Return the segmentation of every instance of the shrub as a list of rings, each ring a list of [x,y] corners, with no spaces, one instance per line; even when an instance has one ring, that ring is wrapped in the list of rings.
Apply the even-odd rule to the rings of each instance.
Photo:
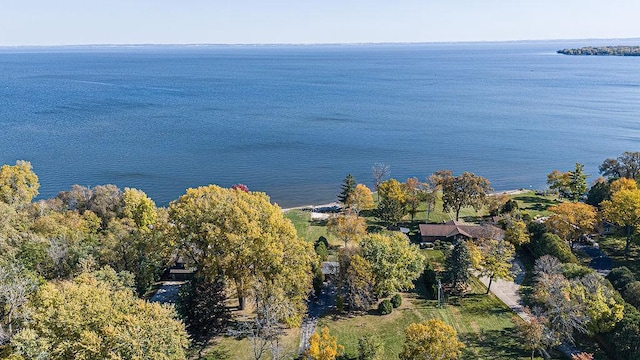
[[[560,238],[556,235],[551,233],[545,233],[538,237],[532,236],[529,247],[535,258],[538,258],[545,255],[550,255],[555,257],[563,263],[578,263],[577,259],[571,251],[570,247]]]
[[[389,300],[385,299],[379,304],[378,309],[379,313],[382,315],[386,315],[392,313],[393,309],[393,306]]]
[[[613,269],[606,277],[612,284],[615,289],[621,292],[626,288],[626,286],[635,281],[636,279],[632,271],[623,265],[622,267],[618,267]]]
[[[397,308],[401,306],[402,302],[402,298],[400,294],[395,294],[391,299],[390,301],[393,307],[393,308]]]
[[[380,338],[380,337],[374,334],[370,334],[358,339],[358,360],[378,360],[383,358],[384,352],[384,344]]]
[[[636,307],[636,308],[640,306],[640,281],[633,281],[626,286],[624,293],[624,299],[631,304]]]
[[[594,271],[588,267],[573,263],[562,264],[562,272],[564,276],[568,279],[572,279],[581,278],[586,275]]]

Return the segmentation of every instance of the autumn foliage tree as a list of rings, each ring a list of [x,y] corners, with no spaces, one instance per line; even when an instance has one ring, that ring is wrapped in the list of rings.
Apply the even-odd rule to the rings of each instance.
[[[605,218],[609,221],[625,228],[626,233],[625,256],[628,260],[629,248],[633,233],[640,224],[640,190],[637,189],[633,190],[623,189],[612,194],[611,200],[606,200],[601,203],[602,210]]]
[[[401,221],[406,212],[405,204],[406,200],[406,194],[402,185],[402,184],[395,179],[390,179],[380,184],[378,188],[379,203],[377,209],[377,216],[384,222],[394,225]]]
[[[366,220],[354,214],[340,214],[330,219],[327,224],[329,232],[335,235],[339,239],[344,242],[345,247],[351,242],[357,242],[358,239],[366,234]]]
[[[29,304],[30,321],[10,342],[15,355],[27,360],[44,358],[55,359],[185,359],[188,342],[187,334],[182,323],[176,319],[175,311],[170,307],[137,299],[132,292],[116,280],[106,281],[104,277],[116,279],[117,275],[113,271],[111,276],[102,273],[102,278],[90,273],[82,274],[72,281],[50,282],[40,287]]]
[[[582,203],[573,203],[565,202],[547,209],[553,213],[546,222],[547,228],[552,232],[571,244],[571,247],[583,236],[592,232],[597,220],[597,214],[596,210],[593,206]]]
[[[321,330],[320,334],[314,332],[309,341],[309,346],[304,354],[304,358],[308,360],[335,360],[344,350],[344,346],[337,344],[337,337],[330,335],[328,327],[324,326]]]
[[[435,184],[442,189],[442,195],[443,207],[445,211],[454,211],[456,220],[459,220],[460,210],[464,207],[473,207],[476,211],[480,210],[485,203],[486,196],[491,189],[489,181],[483,177],[467,172],[454,177],[452,171],[448,170],[442,170],[433,174],[432,178]]]
[[[30,162],[18,160],[14,166],[6,164],[0,167],[0,201],[4,202],[10,205],[27,204],[38,194],[38,190],[40,186],[37,175],[33,171]]]
[[[363,184],[357,184],[354,190],[350,195],[348,200],[349,208],[353,210],[356,215],[359,215],[361,211],[366,210],[371,210],[375,208],[375,205],[371,191],[368,187]]]
[[[234,282],[240,308],[244,308],[245,300],[254,282],[259,281],[267,283],[274,287],[284,289],[289,301],[296,310],[295,314],[288,322],[299,323],[306,307],[305,300],[312,286],[312,277],[311,264],[316,259],[311,244],[298,238],[295,229],[290,221],[284,218],[281,209],[269,202],[269,198],[265,193],[247,192],[237,189],[226,189],[213,185],[191,189],[187,189],[187,193],[169,205],[169,217],[173,227],[173,234],[183,254],[194,262],[204,278],[210,281],[222,276]]]
[[[403,350],[400,354],[400,359],[405,360],[416,360],[429,359],[448,360],[457,359],[465,345],[458,340],[456,330],[451,326],[438,319],[432,319],[421,323],[411,323],[405,330],[405,334],[406,338]]]

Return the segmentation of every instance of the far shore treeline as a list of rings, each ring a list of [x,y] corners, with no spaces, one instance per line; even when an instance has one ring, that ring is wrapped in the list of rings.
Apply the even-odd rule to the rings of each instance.
[[[567,55],[587,55],[610,56],[640,56],[640,46],[614,46],[590,47],[567,49],[558,50],[557,53]]]
[[[499,344],[475,343],[468,335],[488,328],[460,327],[459,313],[482,325],[486,310],[467,311],[470,302],[483,306],[497,300],[490,292],[494,280],[513,281],[511,270],[514,260],[529,261],[533,292],[525,300],[527,315],[514,320],[507,316],[502,325],[514,333],[499,341],[518,339],[509,350],[516,360],[546,354],[559,345],[580,341],[596,343],[615,359],[640,359],[640,275],[620,266],[605,277],[587,266],[582,249],[605,223],[620,230],[615,235],[622,245],[618,255],[627,262],[639,256],[637,241],[640,230],[640,152],[626,152],[617,158],[604,160],[599,169],[601,176],[589,185],[581,163],[566,171],[552,170],[547,177],[548,190],[523,194],[535,206],[536,214],[519,207],[523,200],[505,193],[492,195],[489,180],[469,172],[437,171],[425,179],[411,178],[401,181],[391,178],[389,165],[374,163],[371,178],[376,194],[349,174],[335,193],[342,206],[314,223],[309,212],[294,210],[287,214],[264,193],[252,191],[241,183],[228,188],[212,185],[191,188],[166,207],[159,207],[142,190],[106,185],[87,187],[75,185],[50,199],[36,200],[40,181],[27,160],[0,167],[0,359],[193,359],[234,350],[234,358],[361,359],[399,358],[408,360],[430,358],[452,359],[472,357],[480,347],[503,352]],[[151,298],[176,269],[187,278],[170,301]],[[353,338],[337,344],[344,335],[335,319],[350,320],[383,322],[387,327],[353,329]],[[425,228],[455,227],[457,233],[424,235],[420,231],[436,210],[447,215]],[[295,333],[311,312],[323,327],[317,334]],[[408,321],[395,308],[420,315]],[[478,282],[481,277],[489,280],[486,289]]]

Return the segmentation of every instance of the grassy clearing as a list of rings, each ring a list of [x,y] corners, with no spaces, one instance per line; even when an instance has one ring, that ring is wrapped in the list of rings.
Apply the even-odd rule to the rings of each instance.
[[[215,344],[203,359],[216,360],[254,359],[252,340],[248,338],[238,339],[233,337],[226,336],[215,339]],[[296,328],[287,330],[281,341],[284,354],[290,354],[285,358],[296,358],[299,344],[300,334],[300,329]],[[271,354],[266,354],[261,358],[266,360],[271,358]]]
[[[523,349],[515,332],[514,313],[493,295],[485,295],[486,288],[475,278],[470,293],[463,297],[451,297],[448,305],[442,308],[438,308],[435,300],[426,300],[417,293],[403,293],[403,305],[391,314],[384,316],[377,315],[375,310],[366,315],[351,317],[343,316],[339,317],[329,316],[320,320],[319,326],[328,326],[332,334],[337,336],[339,343],[345,346],[345,354],[347,359],[355,359],[357,352],[357,342],[360,337],[374,333],[379,335],[385,344],[385,358],[394,359],[401,352],[404,341],[404,330],[409,324],[435,318],[442,320],[455,328],[460,338],[466,346],[461,359],[528,359],[528,352]]]
[[[537,216],[547,216],[551,214],[547,209],[548,207],[556,205],[563,201],[558,200],[556,196],[550,196],[538,195],[532,191],[522,193],[510,196],[514,200],[518,203],[519,209],[528,213],[534,218]]]
[[[326,226],[326,222],[322,221],[311,221],[310,216],[310,212],[296,209],[297,210],[290,210],[284,214],[285,218],[291,220],[297,232],[298,236],[305,239],[305,240],[315,242],[320,236],[324,236],[332,245],[342,243],[336,239],[333,235],[329,234]]]

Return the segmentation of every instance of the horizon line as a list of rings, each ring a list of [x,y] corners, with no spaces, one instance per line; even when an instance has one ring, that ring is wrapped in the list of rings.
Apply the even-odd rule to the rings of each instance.
[[[551,39],[529,39],[507,40],[489,40],[433,41],[366,42],[334,42],[284,43],[183,43],[95,43],[73,44],[51,44],[47,45],[43,44],[21,45],[0,45],[0,48],[71,48],[94,47],[143,47],[156,46],[160,47],[165,46],[169,47],[190,46],[293,46],[351,46],[374,45],[404,45],[455,44],[485,44],[542,42],[581,41],[595,41],[614,40],[619,41],[640,40],[640,37],[633,37],[629,38],[573,38]]]

